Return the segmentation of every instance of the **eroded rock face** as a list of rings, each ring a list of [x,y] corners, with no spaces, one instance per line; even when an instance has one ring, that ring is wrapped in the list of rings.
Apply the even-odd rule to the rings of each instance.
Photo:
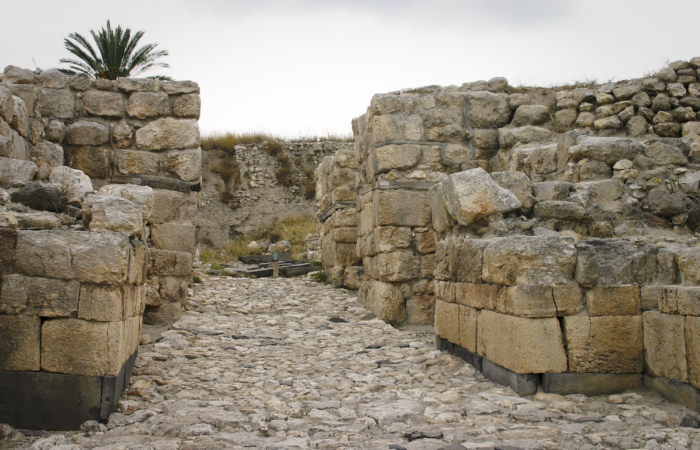
[[[101,195],[89,195],[83,202],[82,206],[84,222],[88,225],[91,231],[104,231],[121,232],[130,235],[142,236],[144,220],[142,207],[136,203],[121,197]]]
[[[50,183],[60,186],[62,197],[67,200],[77,198],[79,199],[84,197],[86,193],[94,191],[91,180],[86,174],[79,170],[76,170],[69,167],[62,166],[54,169],[51,173],[49,180]]]
[[[192,119],[185,119],[163,118],[150,123],[136,131],[136,144],[139,149],[148,150],[178,149],[195,148],[199,146],[200,137],[197,121]]]

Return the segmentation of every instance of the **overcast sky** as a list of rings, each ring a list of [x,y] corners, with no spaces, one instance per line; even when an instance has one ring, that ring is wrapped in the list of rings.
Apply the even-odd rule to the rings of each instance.
[[[350,133],[350,120],[364,112],[375,93],[428,85],[453,85],[505,75],[512,85],[546,85],[594,78],[602,81],[634,78],[663,67],[664,62],[700,56],[699,1],[599,0],[248,0],[122,0],[118,2],[36,0],[32,2],[4,2],[0,32],[0,69],[10,64],[30,69],[58,67],[60,58],[72,56],[63,48],[63,38],[73,31],[88,36],[90,29],[100,29],[107,21],[146,32],[142,43],[156,42],[171,55],[164,59],[172,68],[152,73],[197,81],[201,87],[202,109],[200,124],[203,131],[263,131],[293,137],[303,134]]]

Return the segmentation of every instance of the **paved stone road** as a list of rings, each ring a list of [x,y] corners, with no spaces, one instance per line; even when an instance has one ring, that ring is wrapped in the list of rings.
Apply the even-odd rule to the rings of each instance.
[[[581,395],[520,398],[513,391],[488,381],[460,360],[435,350],[434,336],[428,332],[400,331],[370,316],[351,293],[304,279],[259,279],[212,278],[206,285],[197,285],[190,297],[190,311],[155,343],[141,346],[133,381],[121,404],[124,412],[113,414],[107,426],[87,423],[86,432],[23,434],[16,429],[0,447],[63,450],[186,449],[254,448],[269,449],[306,448],[331,449],[436,449],[459,443],[467,448],[578,449],[611,448],[700,449],[699,430],[677,426],[689,411],[647,392],[592,399]],[[410,442],[404,434],[412,432],[419,438]]]

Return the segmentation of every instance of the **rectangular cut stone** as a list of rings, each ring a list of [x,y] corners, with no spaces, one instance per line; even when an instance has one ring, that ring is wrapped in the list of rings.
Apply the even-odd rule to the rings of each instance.
[[[557,316],[561,317],[576,314],[583,310],[585,306],[583,300],[583,293],[580,287],[576,284],[570,285],[561,285],[553,286],[552,289],[554,301],[557,309]]]
[[[407,251],[399,251],[391,253],[382,253],[376,256],[379,262],[379,278],[381,281],[394,282],[401,282],[419,278],[420,274],[420,258],[412,254],[414,253]]]
[[[79,282],[46,278],[28,277],[18,274],[4,276],[2,283],[2,288],[0,292],[0,313],[7,314],[37,315],[41,317],[69,317],[78,312]]]
[[[122,320],[124,315],[124,307],[122,297],[122,287],[118,285],[106,285],[82,284],[80,287],[80,305],[77,316],[81,319],[98,321],[103,322],[114,322]]]
[[[433,278],[436,266],[436,259],[435,254],[429,254],[427,255],[423,255],[420,257],[421,265],[421,270],[420,277],[426,279]]]
[[[15,255],[16,251],[16,244],[18,232],[15,228],[4,228],[0,227],[0,275],[11,272],[14,266]]]
[[[130,317],[143,315],[146,301],[146,285],[132,286],[127,285],[122,287],[122,295],[124,307],[123,310],[123,318],[126,319]]]
[[[643,313],[644,325],[644,352],[645,372],[654,376],[688,382],[688,366],[686,352],[685,323],[686,317],[672,314],[665,314],[655,311]]]
[[[659,304],[659,311],[663,313],[693,316],[700,316],[700,286],[665,286],[661,288],[662,294]]]
[[[586,293],[586,300],[590,316],[613,316],[636,315],[641,314],[641,306],[639,285],[634,285],[612,286],[607,286],[597,285]]]
[[[430,230],[425,232],[415,232],[414,240],[417,251],[422,254],[432,253],[436,251],[436,235],[434,231]]]
[[[98,322],[75,319],[56,319],[44,322],[41,333],[41,369],[50,372],[90,376],[102,376],[117,375],[125,358],[124,322]]]
[[[663,297],[663,287],[659,286],[642,286],[640,295],[641,299],[641,305],[642,311],[647,311],[658,310]]]
[[[492,241],[488,240],[470,239],[461,239],[457,236],[453,244],[448,248],[449,262],[449,268],[451,275],[451,279],[462,282],[475,283],[482,283],[483,254],[485,249]]]
[[[505,305],[503,291],[504,288],[502,286],[486,284],[478,285],[480,292],[481,303],[484,309],[496,311],[500,302],[501,307],[504,313],[505,311]]]
[[[550,372],[559,373],[567,370],[567,361],[562,339],[561,329],[557,318],[532,319],[515,317],[486,310],[479,311],[477,345],[479,355],[516,373],[543,373]]]
[[[431,209],[431,218],[432,220],[431,224],[438,233],[443,233],[451,227],[453,221],[446,208],[442,194],[442,184],[436,184],[429,189],[428,196],[429,205]]]
[[[700,317],[687,316],[685,323],[685,330],[686,346],[688,370],[688,379],[690,384],[700,389]]]
[[[195,244],[195,227],[193,223],[189,222],[173,222],[153,224],[151,228],[151,239],[156,248],[166,250],[186,252],[190,252]]]
[[[147,251],[145,243],[137,239],[132,239],[130,242],[130,252],[127,279],[127,283],[131,285],[140,285],[144,283],[146,279],[147,267]]]
[[[418,162],[421,156],[421,150],[420,146],[407,144],[402,145],[398,144],[391,144],[375,148],[369,152],[369,164],[371,164],[375,174],[384,173],[394,169],[399,170],[407,170],[415,166]]]
[[[349,243],[356,243],[357,239],[357,229],[349,227],[344,227],[342,228],[337,228],[333,230],[334,235],[334,239],[336,242]]]
[[[477,353],[478,318],[479,310],[465,306],[459,305],[459,345],[465,348],[472,353]]]
[[[359,264],[360,260],[358,256],[357,257],[356,244],[354,243],[336,243],[336,265],[345,266],[350,266],[354,265]]]
[[[375,190],[374,205],[375,226],[424,227],[430,222],[430,210],[427,200],[427,193],[423,191],[397,190]]]
[[[512,315],[520,317],[534,318],[557,317],[557,311],[552,292],[552,288],[548,286],[541,286],[519,285],[507,288],[505,294],[505,307],[506,313]]]
[[[41,321],[39,317],[35,316],[13,315],[0,315],[0,370],[21,371],[36,371],[40,370],[40,333]]]
[[[378,281],[370,281],[368,285],[366,296],[366,307],[372,311],[378,317],[391,323],[398,324],[403,322],[406,318],[406,313],[405,302],[399,289],[395,286],[391,284]]]
[[[178,221],[190,221],[196,216],[197,210],[197,192],[184,193],[163,189],[153,189],[154,195],[154,205],[148,220],[150,224]]]
[[[554,237],[533,237],[515,236],[495,240],[484,249],[482,276],[485,282],[494,284],[509,285],[521,284],[526,285],[549,285],[570,284],[572,279],[577,258],[573,242],[569,239]]]
[[[376,227],[374,232],[379,252],[387,253],[396,251],[399,249],[410,247],[413,239],[412,230],[407,227]]]
[[[435,332],[441,337],[454,344],[460,345],[460,322],[459,305],[453,303],[449,303],[438,300],[436,301],[435,314]]]
[[[638,316],[583,317],[577,316],[572,316],[563,318],[569,361],[569,371],[580,373],[642,373],[644,361],[643,356],[642,317]]]
[[[72,279],[83,282],[118,284],[125,280],[127,271],[129,252],[129,239],[125,234],[107,232],[101,233],[68,231],[64,230],[36,231],[23,230],[19,232],[16,253],[16,262],[15,266],[18,271],[30,276]]]
[[[187,252],[180,252],[155,249],[148,250],[148,276],[188,276],[192,271],[193,258],[191,253]]]
[[[334,212],[330,218],[329,222],[333,228],[346,227],[356,227],[358,219],[357,216],[358,213],[356,208],[346,208]]]

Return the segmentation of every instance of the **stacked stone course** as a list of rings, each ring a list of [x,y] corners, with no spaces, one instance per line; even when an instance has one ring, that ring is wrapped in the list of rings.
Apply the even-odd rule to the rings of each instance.
[[[96,80],[80,75],[69,77],[55,70],[35,72],[8,66],[0,80],[0,398],[0,421],[22,428],[76,429],[86,420],[104,420],[113,412],[135,362],[144,312],[155,323],[179,319],[191,277],[197,197],[200,181],[199,132],[196,119],[199,114],[198,88],[195,83],[128,79]]]

